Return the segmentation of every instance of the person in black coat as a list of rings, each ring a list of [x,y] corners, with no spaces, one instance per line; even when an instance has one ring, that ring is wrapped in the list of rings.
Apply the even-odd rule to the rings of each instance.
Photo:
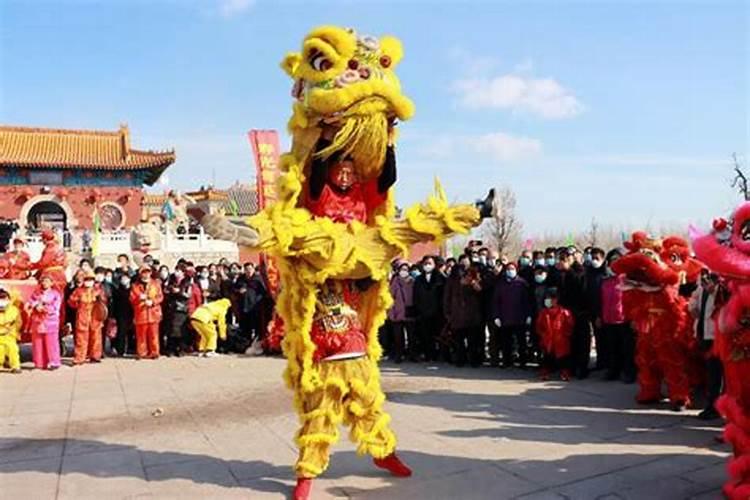
[[[444,324],[443,313],[443,297],[446,280],[437,269],[435,258],[431,256],[425,256],[421,262],[422,274],[415,279],[413,290],[413,306],[416,317],[416,333],[425,361],[437,361],[438,351],[437,339],[443,329]]]
[[[165,301],[164,333],[166,337],[166,347],[165,352],[167,356],[175,356],[179,357],[181,354],[181,345],[187,328],[188,314],[188,306],[192,293],[192,284],[190,280],[182,275],[182,271],[171,275],[163,291]]]
[[[584,291],[584,275],[579,269],[583,266],[574,266],[575,260],[574,254],[569,248],[561,248],[558,252],[555,272],[548,275],[549,286],[557,288],[558,292],[558,302],[560,306],[571,311],[575,320],[575,324],[571,342],[571,348],[572,368],[579,379],[587,378],[589,373],[590,350],[591,346],[591,325],[586,312],[586,303]]]
[[[605,257],[605,253],[603,249],[594,247],[590,251],[590,259],[589,264],[585,266],[584,289],[585,300],[586,302],[585,311],[586,319],[589,323],[594,335],[596,346],[596,369],[608,369],[609,365],[609,360],[608,350],[599,318],[601,318],[602,300],[601,296],[602,282],[606,274]]]
[[[135,349],[134,312],[129,297],[130,293],[131,277],[126,273],[119,275],[119,281],[115,285],[112,292],[112,309],[109,313],[114,317],[117,328],[117,333],[112,343],[116,355],[121,357],[127,354],[133,354]]]

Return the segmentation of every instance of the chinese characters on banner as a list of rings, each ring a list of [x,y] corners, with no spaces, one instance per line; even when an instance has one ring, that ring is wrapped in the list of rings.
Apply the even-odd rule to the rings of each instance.
[[[256,168],[256,186],[259,211],[275,203],[278,199],[276,184],[279,176],[279,164],[280,151],[278,131],[272,130],[252,130],[247,134],[252,147]],[[265,264],[265,277],[268,281],[269,288],[274,296],[278,293],[278,272],[272,260],[261,254],[261,262]]]
[[[280,151],[278,131],[273,130],[251,130],[249,133],[249,138],[253,151],[256,167],[257,190],[258,196],[259,210],[263,209],[277,201],[276,181],[279,175],[278,162],[279,164]]]

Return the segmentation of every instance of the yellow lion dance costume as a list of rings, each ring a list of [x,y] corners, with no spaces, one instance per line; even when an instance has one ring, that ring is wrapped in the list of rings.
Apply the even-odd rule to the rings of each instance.
[[[277,258],[281,284],[277,305],[286,332],[282,347],[288,363],[284,378],[292,391],[301,426],[296,438],[300,451],[296,467],[298,482],[294,498],[308,498],[312,482],[328,466],[330,445],[338,440],[338,424],[347,423],[359,454],[371,454],[376,465],[402,477],[412,473],[395,455],[396,438],[389,425],[390,416],[381,409],[386,396],[381,389],[378,362],[382,353],[377,334],[392,301],[388,287],[389,263],[416,242],[440,240],[454,233],[466,233],[480,222],[480,213],[474,205],[449,206],[439,182],[427,203],[407,208],[402,219],[396,219],[392,185],[395,180],[394,120],[408,120],[415,110],[411,101],[402,94],[395,69],[403,55],[400,41],[392,37],[360,36],[352,30],[327,25],[315,29],[304,39],[301,52],[288,54],[281,65],[293,81],[294,110],[288,126],[293,139],[291,151],[280,158],[279,202],[247,220],[247,227],[234,226],[218,215],[207,215],[201,223],[214,236],[258,248]],[[331,187],[312,186],[312,182],[330,181],[333,169],[338,177]],[[327,177],[316,170],[335,163]],[[386,167],[394,177],[385,180]]]

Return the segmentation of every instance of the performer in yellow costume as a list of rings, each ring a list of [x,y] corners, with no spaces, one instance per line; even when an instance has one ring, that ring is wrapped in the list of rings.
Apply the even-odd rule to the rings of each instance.
[[[407,208],[402,218],[396,219],[392,185],[396,178],[395,151],[395,121],[410,119],[415,107],[403,93],[394,70],[403,56],[401,44],[396,38],[363,36],[350,29],[326,26],[314,29],[303,41],[301,52],[287,54],[281,66],[293,80],[294,109],[288,127],[293,139],[291,150],[280,159],[279,201],[247,221],[247,226],[235,226],[219,215],[207,215],[201,223],[213,236],[257,248],[277,258],[282,288],[276,305],[286,331],[282,346],[288,361],[284,379],[292,390],[301,425],[296,438],[300,451],[296,469],[298,479],[293,498],[308,499],[313,479],[327,469],[330,445],[338,439],[338,424],[348,424],[359,454],[371,454],[376,465],[398,476],[411,476],[411,471],[395,454],[396,437],[390,427],[390,417],[382,409],[384,399],[377,363],[382,352],[376,335],[392,302],[387,282],[389,263],[416,242],[439,241],[455,233],[466,233],[489,214],[493,193],[481,204],[449,206],[439,182],[428,202]]]
[[[199,347],[199,352],[206,357],[214,356],[217,345],[217,338],[226,339],[226,329],[227,331],[226,318],[227,312],[231,305],[231,301],[225,298],[209,302],[197,308],[190,317],[191,325],[200,336]]]
[[[0,289],[0,369],[7,362],[12,373],[21,373],[20,362],[20,355],[18,343],[19,342],[22,323],[22,318],[20,310],[13,302],[10,295],[6,290]]]

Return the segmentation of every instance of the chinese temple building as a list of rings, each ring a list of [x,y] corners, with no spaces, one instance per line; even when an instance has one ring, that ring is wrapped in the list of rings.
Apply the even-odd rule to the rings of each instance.
[[[109,231],[133,228],[141,222],[144,185],[152,186],[175,160],[175,151],[148,151],[131,148],[129,128],[123,124],[117,131],[73,130],[8,126],[0,126],[0,201],[0,218],[15,220],[22,230],[35,231],[45,225],[61,230],[94,230],[97,213],[100,229]]]

